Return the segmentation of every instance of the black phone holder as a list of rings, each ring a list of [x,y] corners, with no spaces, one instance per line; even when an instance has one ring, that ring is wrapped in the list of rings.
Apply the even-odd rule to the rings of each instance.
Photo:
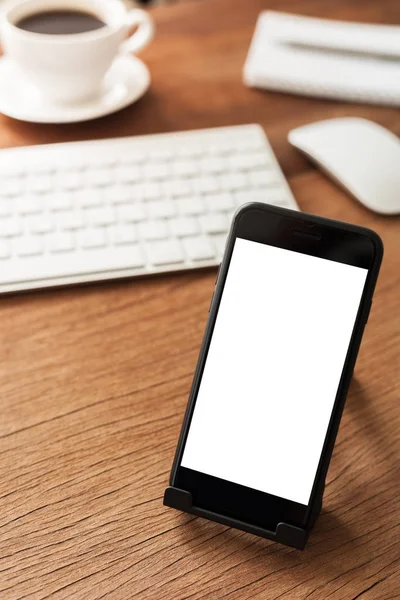
[[[169,507],[173,508],[223,524],[265,538],[270,539],[279,543],[302,550],[305,546],[309,536],[322,507],[322,500],[325,484],[320,487],[320,493],[315,496],[315,500],[312,507],[307,529],[282,522],[278,523],[275,531],[271,531],[258,526],[207,510],[194,506],[191,492],[170,486],[165,489],[163,504]]]

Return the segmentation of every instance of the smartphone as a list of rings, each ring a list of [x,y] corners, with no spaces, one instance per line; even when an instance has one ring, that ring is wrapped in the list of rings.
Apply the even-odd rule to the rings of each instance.
[[[307,529],[317,495],[323,486],[361,339],[371,306],[373,292],[383,254],[383,245],[378,235],[368,229],[259,203],[242,206],[234,218],[216,283],[207,325],[171,474],[170,485],[190,493],[194,507],[223,521],[248,530],[248,525],[274,532],[279,522]]]

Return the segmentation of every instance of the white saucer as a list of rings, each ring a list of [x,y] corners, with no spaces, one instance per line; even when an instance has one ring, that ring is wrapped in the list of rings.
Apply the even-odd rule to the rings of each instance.
[[[117,111],[138,100],[148,89],[150,82],[150,74],[144,63],[136,57],[129,55],[124,55],[116,58],[105,78],[104,85],[104,90],[100,96],[87,102],[73,105],[57,105],[46,102],[38,90],[23,80],[11,60],[6,57],[0,58],[0,112],[10,117],[20,120],[39,123],[70,123],[94,119]]]

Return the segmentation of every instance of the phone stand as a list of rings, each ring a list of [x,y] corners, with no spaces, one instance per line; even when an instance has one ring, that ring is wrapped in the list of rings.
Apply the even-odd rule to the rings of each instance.
[[[313,505],[307,529],[305,529],[282,522],[278,523],[276,530],[272,531],[232,518],[222,515],[194,506],[192,500],[192,493],[170,486],[165,489],[163,504],[169,507],[173,508],[198,516],[254,534],[300,550],[304,549],[310,533],[321,510],[323,493],[325,485],[323,485],[321,491]]]

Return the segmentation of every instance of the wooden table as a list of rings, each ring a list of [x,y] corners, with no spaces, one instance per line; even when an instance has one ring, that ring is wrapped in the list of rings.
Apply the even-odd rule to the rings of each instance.
[[[208,0],[154,9],[158,30],[157,39],[144,55],[154,77],[150,92],[134,106],[102,120],[71,126],[37,126],[0,118],[0,145],[6,146],[185,129],[256,121],[264,126],[301,208],[307,211],[372,227],[384,238],[385,258],[329,474],[322,514],[304,553],[162,507],[162,501],[204,327],[215,276],[215,270],[5,297],[1,298],[2,342],[0,360],[1,417],[0,432],[0,598],[156,599],[235,599],[384,600],[400,598],[400,458],[399,269],[400,219],[375,216],[343,193],[288,145],[286,135],[292,127],[327,117],[355,115],[371,118],[400,134],[400,111],[388,108],[323,101],[248,90],[241,84],[241,69],[259,10],[267,6],[307,14],[367,21],[400,22],[399,0],[362,1],[318,0],[262,2],[258,0]]]

